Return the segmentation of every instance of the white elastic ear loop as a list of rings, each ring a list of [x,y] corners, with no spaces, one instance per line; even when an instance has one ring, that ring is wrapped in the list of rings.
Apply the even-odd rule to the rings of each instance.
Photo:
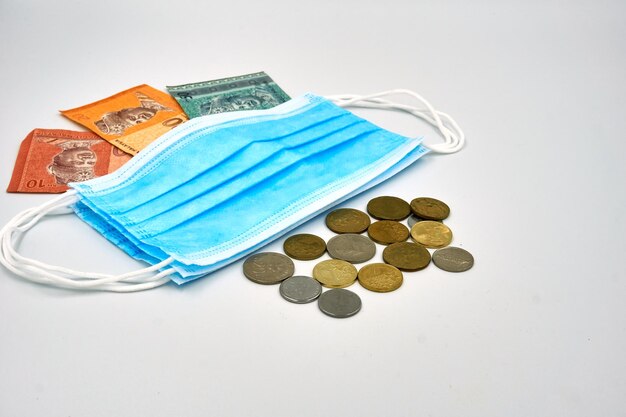
[[[10,247],[11,244],[10,239],[4,239],[2,249],[7,262],[2,262],[9,269],[13,272],[31,281],[68,288],[105,290],[122,292],[133,291],[151,288],[163,284],[170,279],[165,277],[173,272],[170,269],[151,276],[144,276],[149,272],[167,264],[168,262],[162,263],[135,273],[124,274],[119,276],[105,276],[102,274],[97,274],[83,273],[59,267],[48,266],[48,268],[42,268],[24,263],[29,260],[22,257],[17,259],[10,254]],[[90,275],[95,276],[104,276],[103,279],[88,281],[80,281],[80,279],[91,279]],[[61,270],[62,274],[51,273],[50,270]],[[133,282],[137,285],[130,285],[126,282]],[[46,265],[39,262],[39,265]],[[132,279],[136,276],[140,278]],[[117,282],[121,280],[125,282]]]
[[[149,273],[168,264],[169,260],[145,269],[131,273],[115,276],[75,271],[65,268],[52,266],[18,255],[13,248],[13,232],[19,232],[18,236],[25,230],[15,227],[16,223],[11,221],[11,225],[3,229],[0,234],[2,239],[2,263],[13,272],[29,280],[63,287],[93,289],[115,291],[135,291],[154,287],[163,284],[170,280],[165,276],[173,273],[172,269],[154,275]],[[22,214],[15,217],[18,221],[21,216],[22,221],[32,216]],[[49,271],[61,271],[60,275]],[[128,285],[131,281],[138,285]],[[26,211],[32,213],[33,209]],[[88,282],[84,280],[94,279]]]
[[[432,105],[420,95],[410,90],[402,89],[395,89],[369,95],[362,95],[346,94],[327,96],[327,98],[339,106],[344,107],[352,106],[357,107],[401,110],[409,113],[426,121],[437,128],[444,138],[444,143],[428,145],[424,144],[424,146],[437,153],[454,153],[462,149],[465,143],[465,135],[453,118],[447,114],[434,109]],[[406,94],[416,99],[423,104],[426,108],[420,108],[389,101],[379,98],[393,94]]]
[[[156,287],[164,284],[170,281],[169,275],[175,272],[172,268],[159,272],[158,270],[165,267],[173,262],[173,258],[169,258],[157,264],[140,270],[119,275],[114,275],[77,271],[67,268],[47,264],[18,254],[15,249],[15,245],[22,234],[32,228],[43,216],[73,212],[67,208],[77,200],[76,191],[72,190],[38,207],[25,210],[17,215],[0,230],[0,263],[16,274],[30,281],[67,288],[121,292],[139,291]]]

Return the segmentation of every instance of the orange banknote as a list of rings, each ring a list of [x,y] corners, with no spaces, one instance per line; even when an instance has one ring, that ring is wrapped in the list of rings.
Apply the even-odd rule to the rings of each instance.
[[[69,188],[66,184],[70,182],[80,182],[107,174],[114,171],[131,159],[131,155],[122,151],[91,132],[83,132],[55,129],[35,129],[25,138],[21,144],[11,180],[7,192],[48,193],[60,193],[65,191]]]
[[[124,91],[102,100],[73,109],[61,111],[64,116],[86,127],[115,146],[128,153],[135,155],[160,136],[188,119],[184,112],[173,97],[168,94],[155,89],[147,85],[140,85]]]

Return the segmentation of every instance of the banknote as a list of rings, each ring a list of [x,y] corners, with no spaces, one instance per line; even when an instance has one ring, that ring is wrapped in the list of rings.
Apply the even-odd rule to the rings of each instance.
[[[178,101],[185,112],[191,118],[211,114],[242,110],[267,109],[291,99],[264,71],[256,73],[208,81],[175,86],[166,86],[168,92]]]
[[[43,193],[60,193],[68,190],[68,182],[80,182],[107,174],[114,171],[131,159],[131,155],[120,150],[98,136],[90,132],[83,132],[55,129],[34,129],[27,136],[21,144],[7,192]]]
[[[178,104],[170,95],[155,89],[147,85],[139,85],[99,101],[73,109],[61,111],[63,115],[91,130],[125,152],[135,155],[153,141],[160,136],[188,119]]]

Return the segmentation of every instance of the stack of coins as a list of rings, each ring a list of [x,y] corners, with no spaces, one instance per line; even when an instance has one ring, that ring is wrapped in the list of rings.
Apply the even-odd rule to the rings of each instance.
[[[325,220],[326,226],[337,235],[325,242],[321,237],[310,234],[296,234],[284,240],[283,249],[286,255],[273,252],[258,253],[247,258],[243,266],[245,276],[260,284],[280,284],[279,291],[282,297],[290,302],[302,304],[318,300],[319,309],[328,316],[342,318],[353,316],[361,310],[361,300],[357,293],[344,289],[357,281],[368,290],[382,293],[397,290],[403,283],[403,273],[418,271],[427,267],[431,261],[440,269],[451,272],[462,272],[472,268],[474,261],[473,256],[464,249],[449,246],[452,240],[452,230],[442,222],[450,215],[450,208],[442,201],[428,197],[415,198],[409,203],[397,197],[381,196],[370,200],[367,205],[367,213],[353,208],[340,208],[329,213]],[[294,275],[295,267],[292,259],[307,261],[321,258],[326,252],[332,259],[320,261],[313,267],[312,276]],[[382,255],[384,263],[369,263],[358,269],[353,265],[364,263],[372,259],[376,252],[376,243],[386,246]],[[401,223],[406,218],[408,227]],[[432,255],[428,249],[436,249]],[[330,288],[323,292],[323,287]]]

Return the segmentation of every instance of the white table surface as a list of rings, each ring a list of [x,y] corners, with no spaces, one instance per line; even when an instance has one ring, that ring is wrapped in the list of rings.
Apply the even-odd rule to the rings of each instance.
[[[24,281],[0,267],[0,416],[551,416],[624,416],[626,412],[625,202],[626,6],[620,1],[486,1],[472,2],[362,1],[272,2],[116,1],[112,2],[4,0],[0,3],[0,71],[4,104],[0,114],[0,185],[7,186],[20,142],[32,128],[79,128],[56,111],[96,100],[144,82],[157,88],[264,70],[292,96],[311,91],[319,94],[368,93],[394,88],[411,88],[456,118],[467,134],[467,147],[456,155],[428,156],[390,180],[343,205],[363,209],[369,199],[381,195],[438,197],[450,204],[454,244],[472,251],[477,265],[465,274],[450,274],[433,267],[407,275],[400,290],[386,294],[371,293],[356,284],[351,288],[363,298],[363,310],[353,318],[338,321],[322,314],[315,304],[295,305],[282,300],[276,286],[259,286],[244,278],[240,261],[186,287],[171,285],[136,294],[82,293],[49,288]],[[27,235],[19,249],[28,256],[78,269],[121,273],[141,266],[76,218],[70,215],[44,222]],[[425,134],[427,143],[439,141],[433,130],[405,115],[361,113],[389,129],[406,134]],[[0,194],[0,224],[5,224],[16,212],[47,201],[52,195]],[[296,230],[331,237],[320,216]],[[298,262],[296,273],[309,274],[315,262]],[[266,248],[281,251],[283,238]]]

